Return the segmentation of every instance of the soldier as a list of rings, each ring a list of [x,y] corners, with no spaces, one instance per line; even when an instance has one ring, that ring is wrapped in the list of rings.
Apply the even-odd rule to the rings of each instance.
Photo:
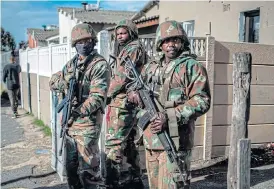
[[[135,106],[127,101],[127,85],[129,81],[125,74],[124,59],[128,55],[136,65],[136,69],[140,72],[146,60],[146,54],[144,49],[138,39],[138,31],[136,25],[130,20],[121,20],[115,28],[115,36],[116,44],[114,52],[116,59],[115,65],[113,67],[113,73],[108,94],[108,98],[109,104],[107,116],[107,125],[106,142],[105,146],[107,159],[106,164],[106,184],[113,188],[125,187],[126,189],[131,183],[131,186],[136,186],[136,188],[142,188],[142,182],[140,178],[141,174],[141,170],[139,164],[139,155],[134,143],[134,139],[136,132],[134,125],[135,113]],[[122,179],[121,170],[124,157],[126,157],[126,160],[129,167],[128,169],[129,173],[127,178]]]
[[[76,65],[76,75],[77,85],[75,93],[75,97],[73,101],[72,116],[69,122],[70,126],[66,138],[66,163],[67,177],[69,188],[74,189],[82,188],[88,189],[97,187],[100,180],[100,157],[98,145],[98,141],[101,129],[102,116],[105,105],[110,76],[110,68],[106,60],[94,50],[97,40],[96,33],[88,22],[74,26],[71,33],[72,47],[75,47],[78,55],[78,59],[75,65],[73,59],[66,64],[61,71],[53,75],[50,81],[50,89],[63,94],[68,88],[70,79],[71,79],[74,66]]]
[[[166,21],[157,28],[156,39],[156,50],[163,55],[157,60],[146,65],[142,72],[145,81],[148,85],[155,93],[155,97],[165,111],[159,112],[144,131],[144,143],[146,150],[146,164],[148,173],[150,189],[167,189],[190,188],[190,165],[194,134],[195,125],[194,124],[196,118],[206,113],[210,107],[210,91],[207,73],[202,64],[196,61],[194,56],[191,56],[189,46],[190,44],[186,34],[181,25],[175,21]],[[170,137],[179,137],[178,144],[175,145],[180,161],[186,163],[179,165],[185,169],[184,176],[179,174],[179,170],[174,163],[171,164],[163,147],[156,134],[164,130],[168,131]],[[140,103],[140,97],[137,92],[132,91],[128,96],[128,100],[136,104]],[[142,116],[145,111],[140,111],[137,116]],[[183,182],[184,178],[185,184]]]

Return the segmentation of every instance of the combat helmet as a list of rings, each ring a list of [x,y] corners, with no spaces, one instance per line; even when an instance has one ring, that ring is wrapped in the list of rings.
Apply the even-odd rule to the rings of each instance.
[[[156,32],[156,51],[160,52],[161,50],[161,46],[164,40],[173,37],[178,37],[182,39],[184,43],[184,46],[187,47],[190,45],[189,40],[186,33],[181,24],[176,21],[172,20],[171,21],[167,21],[160,24],[157,29]]]
[[[128,29],[130,37],[133,38],[138,38],[138,29],[136,25],[133,21],[128,19],[126,19],[119,21],[119,22],[116,26],[114,32],[116,36],[116,32],[118,28],[122,27],[126,27]]]
[[[94,39],[96,43],[98,41],[97,38],[96,33],[90,24],[86,23],[80,23],[82,24],[78,24],[72,28],[71,37],[71,44],[73,48],[77,42],[83,39]]]

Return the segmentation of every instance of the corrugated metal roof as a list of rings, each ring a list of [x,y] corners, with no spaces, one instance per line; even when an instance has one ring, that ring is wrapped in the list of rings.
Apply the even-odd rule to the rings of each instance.
[[[76,18],[83,22],[101,23],[110,24],[115,24],[121,20],[124,19],[128,19],[137,13],[133,11],[124,11],[104,10],[97,10],[99,11],[93,10],[95,11],[89,10],[83,10],[83,8],[62,7],[61,7],[58,8],[59,11],[63,11],[71,15],[73,14],[73,8],[75,12],[75,18]]]

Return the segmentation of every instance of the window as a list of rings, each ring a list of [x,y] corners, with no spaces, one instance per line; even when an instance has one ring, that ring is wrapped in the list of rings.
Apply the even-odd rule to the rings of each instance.
[[[195,22],[196,21],[193,20],[189,21],[181,22],[182,25],[184,29],[187,34],[188,37],[194,37],[195,32],[194,28],[195,24]]]
[[[67,43],[67,37],[63,37],[63,43]]]
[[[260,19],[260,10],[255,10],[251,11],[245,12],[240,13],[240,28],[239,37],[239,41],[243,42],[258,43],[259,43],[259,37]]]

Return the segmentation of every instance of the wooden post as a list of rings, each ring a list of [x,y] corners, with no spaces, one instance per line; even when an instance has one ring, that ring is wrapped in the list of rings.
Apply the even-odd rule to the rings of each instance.
[[[236,189],[237,187],[237,143],[239,140],[247,137],[247,127],[249,107],[249,95],[251,75],[251,53],[240,52],[233,55],[233,97],[232,118],[231,133],[230,142],[229,159],[228,166],[227,183],[228,189]]]
[[[203,160],[209,160],[211,159],[212,149],[212,132],[213,112],[213,100],[211,100],[211,103],[209,111],[205,114],[204,124],[204,128],[203,153]],[[211,36],[207,36],[206,41],[206,67],[208,75],[209,83],[210,87],[211,99],[214,99],[214,56],[215,42],[215,38]]]
[[[238,147],[237,168],[237,189],[250,189],[250,174],[251,148],[251,143],[250,139],[240,139],[238,143]]]

